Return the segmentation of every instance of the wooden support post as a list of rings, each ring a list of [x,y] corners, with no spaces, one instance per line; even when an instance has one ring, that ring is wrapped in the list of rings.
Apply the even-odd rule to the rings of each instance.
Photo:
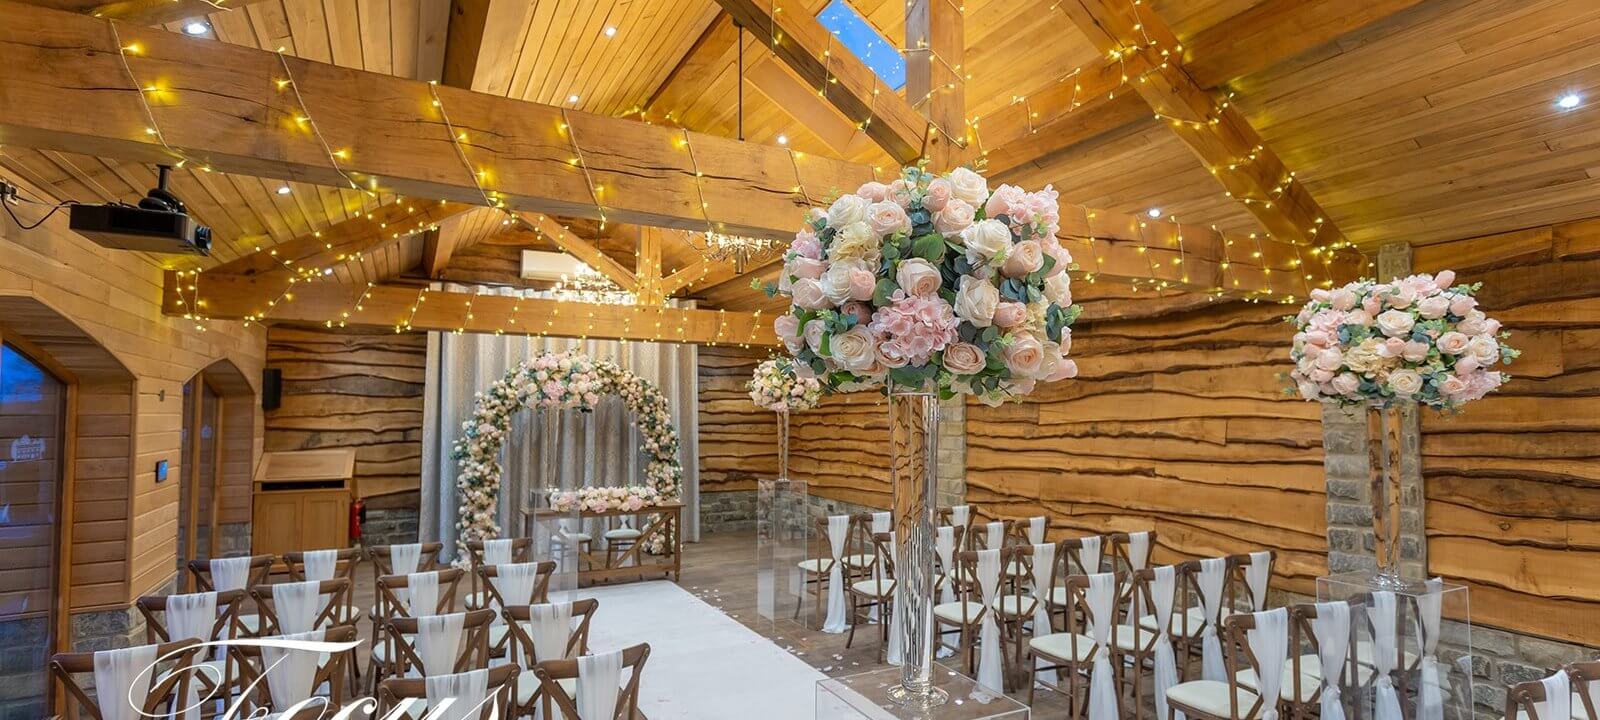
[[[963,22],[961,7],[953,0],[908,0],[906,8],[906,93],[909,100],[928,120],[926,153],[934,170],[948,170],[958,162],[965,142],[965,88]]]

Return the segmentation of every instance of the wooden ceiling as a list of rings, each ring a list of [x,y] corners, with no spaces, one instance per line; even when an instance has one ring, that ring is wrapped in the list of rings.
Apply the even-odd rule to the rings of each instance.
[[[1168,26],[1185,48],[1183,66],[1197,85],[1230,94],[1232,104],[1344,236],[1368,251],[1389,241],[1422,244],[1600,215],[1600,5],[1589,0],[1364,0],[1356,10],[1343,0],[1144,0],[1137,10]],[[795,149],[890,168],[889,156],[771,54],[760,29],[739,30],[715,0],[262,0],[203,17],[215,39],[374,72],[424,80],[463,79],[482,92],[728,136]],[[1179,221],[1246,233],[1263,231],[1258,218],[1228,195],[1184,139],[1127,96],[1114,106],[1121,115],[1076,138],[1038,137],[1038,155],[994,178],[1033,186],[1053,183],[1066,201],[1133,214],[1156,208]],[[964,11],[967,116],[985,117],[1068,81],[1074,68],[1101,66],[1106,58],[1061,5],[1074,0],[967,0]],[[219,264],[326,229],[399,200],[391,197],[184,168],[176,175],[176,190],[218,234]],[[57,152],[0,147],[0,167],[65,200],[135,199],[155,182],[149,166]],[[464,236],[446,267],[459,279],[513,281],[511,259],[520,247],[555,247],[526,227],[499,227],[490,211],[445,220]],[[424,243],[418,234],[388,243],[337,272],[350,282],[424,276]],[[638,228],[560,220],[627,268],[633,268]],[[688,290],[708,305],[732,308],[772,306],[749,289],[749,278],[720,274]],[[904,0],[849,0],[896,47],[904,45]],[[680,233],[661,239],[666,273],[696,264],[699,255]],[[826,0],[791,0],[785,12],[817,12]],[[1570,91],[1585,97],[1579,108],[1560,110],[1554,101]],[[738,66],[742,44],[745,81],[741,114]],[[451,47],[462,34],[477,40],[472,48]],[[182,32],[188,18],[164,25]],[[464,27],[476,11],[479,27]]]

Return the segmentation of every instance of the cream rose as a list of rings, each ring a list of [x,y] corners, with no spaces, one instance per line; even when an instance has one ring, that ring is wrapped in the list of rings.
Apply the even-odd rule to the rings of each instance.
[[[857,260],[838,260],[829,267],[820,280],[821,289],[829,302],[836,306],[851,300],[862,300],[856,294],[857,285],[853,282],[857,273],[871,274],[864,262]]]
[[[1003,262],[1005,255],[1011,248],[1011,231],[1005,224],[997,220],[987,219],[976,223],[961,231],[960,236],[966,249],[966,256],[969,263],[975,267],[997,264]]]
[[[982,205],[988,195],[987,182],[982,176],[967,168],[958,167],[950,172],[947,177],[951,185],[954,196],[974,206]]]
[[[856,223],[863,222],[866,218],[867,209],[870,203],[868,199],[855,194],[847,194],[837,198],[827,211],[828,225],[835,228],[841,228]]]
[[[875,266],[881,259],[881,240],[864,221],[840,227],[834,237],[828,251],[828,257],[830,261],[845,259],[861,260]]]
[[[946,203],[933,219],[935,229],[943,235],[958,235],[973,223],[975,216],[975,211],[972,205],[958,198],[953,198]]]
[[[875,202],[867,208],[867,221],[873,232],[881,236],[902,232],[910,232],[910,222],[904,208],[893,202]]]
[[[1409,334],[1415,323],[1415,318],[1408,311],[1392,309],[1383,312],[1377,316],[1376,323],[1380,331],[1385,335],[1391,337],[1401,337]]]
[[[1329,301],[1333,308],[1340,311],[1349,311],[1355,307],[1357,299],[1356,294],[1351,290],[1344,288],[1340,288],[1329,293]]]
[[[1387,380],[1388,385],[1397,395],[1406,396],[1414,396],[1421,391],[1423,383],[1421,376],[1414,370],[1404,368],[1393,371],[1389,374]]]
[[[823,337],[826,331],[826,325],[821,319],[813,319],[805,323],[803,333],[805,342],[812,352],[820,352],[822,347]]]
[[[860,186],[855,193],[875,203],[885,200],[890,195],[890,187],[884,184],[874,181],[868,181]]]
[[[945,368],[958,375],[970,375],[978,373],[985,367],[986,358],[982,350],[974,345],[963,342],[955,342],[943,350],[942,363]]]
[[[1452,355],[1460,355],[1468,351],[1470,337],[1459,331],[1449,331],[1440,336],[1437,341],[1437,346],[1441,353]]]
[[[1046,279],[1043,285],[1043,292],[1046,298],[1057,305],[1066,308],[1071,305],[1073,299],[1070,284],[1070,276],[1066,274],[1059,274]]]
[[[1420,317],[1431,320],[1441,318],[1448,312],[1450,303],[1449,299],[1442,295],[1433,295],[1420,300],[1417,304],[1417,312]]]
[[[1459,331],[1468,335],[1478,335],[1482,334],[1486,331],[1487,327],[1486,323],[1487,319],[1483,312],[1475,309],[1467,312],[1461,321],[1456,326]]]
[[[1500,359],[1500,347],[1494,338],[1488,335],[1479,335],[1472,338],[1469,343],[1468,349],[1482,367],[1491,367]]]
[[[1001,273],[1007,277],[1016,278],[1023,277],[1040,269],[1043,265],[1043,258],[1042,249],[1037,241],[1031,240],[1026,240],[1014,244],[1001,268]]]
[[[956,315],[976,327],[987,327],[991,325],[999,302],[999,294],[997,288],[985,280],[969,276],[962,276],[954,307]]]
[[[902,290],[913,296],[931,296],[939,291],[942,280],[939,269],[923,258],[910,258],[900,262],[896,274],[896,281]]]
[[[802,278],[792,284],[791,291],[793,303],[803,309],[823,309],[831,306],[828,299],[823,293],[820,283],[816,280]]]
[[[795,277],[816,280],[821,277],[826,265],[823,261],[804,257],[795,257],[788,262],[787,274]]]
[[[1014,337],[1013,341],[1003,350],[1003,355],[1006,365],[1014,375],[1026,377],[1034,377],[1038,373],[1043,360],[1043,347],[1036,338],[1029,334],[1021,334]]]
[[[876,343],[871,334],[864,326],[857,325],[845,333],[835,335],[830,338],[830,356],[841,368],[855,372],[862,372],[877,365]]]

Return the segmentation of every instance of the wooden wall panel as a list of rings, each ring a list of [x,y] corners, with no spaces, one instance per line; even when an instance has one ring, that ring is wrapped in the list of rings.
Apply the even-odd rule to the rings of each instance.
[[[275,451],[347,447],[356,449],[355,482],[360,497],[372,497],[420,489],[422,411],[427,339],[423,333],[365,333],[277,326],[268,332],[267,365],[283,370],[283,394],[280,408],[266,414],[266,450]]]
[[[1600,221],[1593,220],[1429,246],[1416,252],[1417,271],[1457,270],[1462,281],[1486,283],[1479,296],[1485,311],[1502,320],[1524,357],[1508,368],[1514,380],[1456,415],[1421,414],[1429,570],[1471,586],[1473,622],[1593,644],[1600,624],[1600,352],[1600,236]]]
[[[758,478],[775,477],[778,467],[777,453],[778,441],[774,414],[753,405],[744,388],[755,368],[767,355],[763,349],[742,349],[732,346],[704,346],[698,349],[700,493],[755,489]]]

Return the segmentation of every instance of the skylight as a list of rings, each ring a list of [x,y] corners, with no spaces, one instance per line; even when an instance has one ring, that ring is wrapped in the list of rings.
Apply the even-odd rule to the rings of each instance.
[[[838,43],[852,52],[877,74],[880,79],[892,89],[899,90],[905,85],[906,77],[905,60],[898,50],[881,35],[852,7],[844,0],[831,0],[818,16],[818,21],[836,36]]]

